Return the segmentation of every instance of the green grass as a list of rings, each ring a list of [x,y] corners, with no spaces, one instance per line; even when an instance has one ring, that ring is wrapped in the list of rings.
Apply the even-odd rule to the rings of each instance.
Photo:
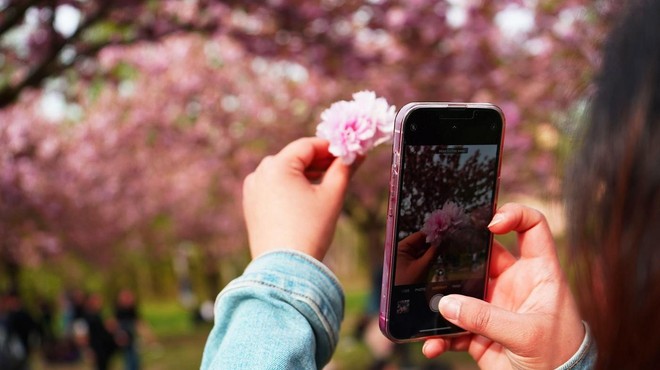
[[[159,337],[164,337],[175,336],[188,333],[192,331],[194,327],[193,320],[193,314],[178,303],[172,301],[170,302],[148,302],[144,304],[141,310],[144,319],[153,333]]]
[[[355,336],[357,326],[367,304],[368,292],[361,290],[350,291],[346,292],[346,306],[345,315],[340,334],[340,340],[332,361],[332,370],[358,370],[367,369],[375,361],[375,357],[362,339]],[[440,369],[469,370],[478,369],[475,362],[465,353],[448,353],[437,359],[429,360],[424,357],[421,352],[422,342],[396,345],[389,359],[390,365],[389,369]],[[376,320],[375,316],[372,320]]]
[[[141,358],[144,370],[187,370],[199,369],[204,345],[211,328],[211,324],[194,324],[191,312],[187,310],[176,302],[148,302],[143,305],[141,312],[154,340],[141,340]],[[87,354],[81,363],[61,365],[46,364],[37,356],[33,357],[33,370],[86,370],[93,368],[90,358]],[[110,370],[123,370],[121,355],[116,355],[111,364]]]
[[[208,334],[211,329],[211,324],[194,325],[191,313],[176,302],[146,302],[141,311],[156,341],[143,341],[141,348],[141,356],[145,370],[190,370],[199,369],[202,353]],[[366,304],[369,293],[360,290],[346,292],[346,315],[342,325],[340,342],[331,363],[331,370],[357,370],[368,369],[374,358],[366,344],[354,335],[356,327]],[[387,369],[396,369],[405,362],[412,365],[412,369],[450,368],[456,370],[467,370],[476,369],[474,362],[465,354],[451,353],[433,361],[426,360],[421,354],[421,343],[416,343],[400,347],[392,358],[393,365]],[[35,356],[33,370],[87,370],[92,368],[89,358],[78,364],[57,366],[45,364]],[[110,370],[119,370],[123,369],[120,356],[115,356]]]
[[[149,329],[157,339],[155,343],[144,343],[142,356],[146,369],[161,370],[175,370],[198,369],[200,364],[203,350],[206,339],[211,329],[211,324],[195,324],[193,320],[193,314],[176,302],[148,302],[143,307],[143,316],[148,325]]]
[[[177,335],[172,335],[159,339],[158,344],[145,347],[142,353],[142,358],[145,365],[144,369],[155,370],[174,370],[199,369],[204,346],[211,327],[210,325],[202,325],[188,332]]]

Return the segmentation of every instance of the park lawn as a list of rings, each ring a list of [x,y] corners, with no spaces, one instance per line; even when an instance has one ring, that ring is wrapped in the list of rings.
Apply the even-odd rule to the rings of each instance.
[[[156,341],[143,341],[141,348],[141,356],[145,370],[190,370],[199,369],[204,346],[212,325],[208,323],[194,324],[192,313],[174,301],[169,302],[149,302],[143,305],[142,313]],[[340,334],[341,338],[338,347],[328,368],[334,370],[356,370],[367,369],[373,360],[373,357],[364,343],[354,336],[355,328],[365,305],[367,293],[362,291],[354,291],[346,293],[346,313]],[[474,362],[465,354],[450,353],[435,361],[426,360],[421,354],[421,343],[408,344],[407,352],[414,369],[442,369],[467,370],[476,369]],[[75,365],[51,365],[43,363],[39,358],[35,358],[33,370],[87,370],[92,367],[88,359]],[[109,370],[119,370],[123,368],[120,356],[115,356]],[[393,363],[398,363],[401,359],[395,359]],[[394,366],[388,369],[399,368]]]

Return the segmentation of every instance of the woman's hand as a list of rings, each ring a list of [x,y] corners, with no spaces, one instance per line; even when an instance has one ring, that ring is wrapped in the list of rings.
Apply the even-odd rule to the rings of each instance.
[[[457,295],[449,295],[442,298],[439,304],[440,313],[449,321],[473,333],[453,338],[436,338],[427,340],[423,348],[423,353],[430,358],[449,350],[467,350],[482,368],[500,369],[513,368],[538,369],[552,369],[566,362],[578,349],[585,335],[585,331],[565,277],[560,267],[553,239],[544,216],[536,210],[516,204],[507,204],[500,208],[488,228],[495,234],[503,234],[513,231],[517,232],[521,256],[517,258],[499,244],[495,244],[492,253],[489,273],[490,277],[486,302],[473,298]]]
[[[346,190],[352,171],[352,167],[347,166],[328,152],[328,141],[316,138],[304,138],[292,142],[275,155],[264,158],[255,171],[246,177],[243,187],[243,207],[248,232],[250,249],[253,259],[271,250],[282,249],[292,249],[300,251],[322,260],[328,249],[334,233]]]

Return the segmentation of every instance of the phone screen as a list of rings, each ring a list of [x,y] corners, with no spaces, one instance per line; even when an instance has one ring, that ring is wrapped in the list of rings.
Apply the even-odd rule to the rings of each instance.
[[[483,299],[485,295],[487,271],[493,234],[486,228],[493,214],[497,189],[503,126],[503,118],[497,109],[465,108],[451,112],[444,108],[422,107],[409,114],[400,127],[400,143],[395,159],[399,161],[398,192],[392,213],[393,219],[389,285],[389,320],[388,334],[395,339],[404,340],[463,332],[447,321],[438,313],[438,302],[443,295],[457,293]]]

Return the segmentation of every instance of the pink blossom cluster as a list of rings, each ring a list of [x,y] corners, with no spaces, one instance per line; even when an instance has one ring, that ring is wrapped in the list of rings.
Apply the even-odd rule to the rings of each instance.
[[[468,217],[464,209],[453,202],[447,201],[442,208],[434,211],[427,217],[421,230],[426,236],[426,242],[434,245],[438,245],[455,231],[459,227],[465,224],[469,221]]]
[[[364,155],[370,150],[381,143],[391,140],[392,136],[396,108],[381,97],[377,97],[373,91],[363,91],[353,94],[353,101],[339,101],[334,103],[321,114],[321,121],[317,127],[316,136],[330,141],[329,152],[338,157],[346,164],[351,164],[360,155]]]

